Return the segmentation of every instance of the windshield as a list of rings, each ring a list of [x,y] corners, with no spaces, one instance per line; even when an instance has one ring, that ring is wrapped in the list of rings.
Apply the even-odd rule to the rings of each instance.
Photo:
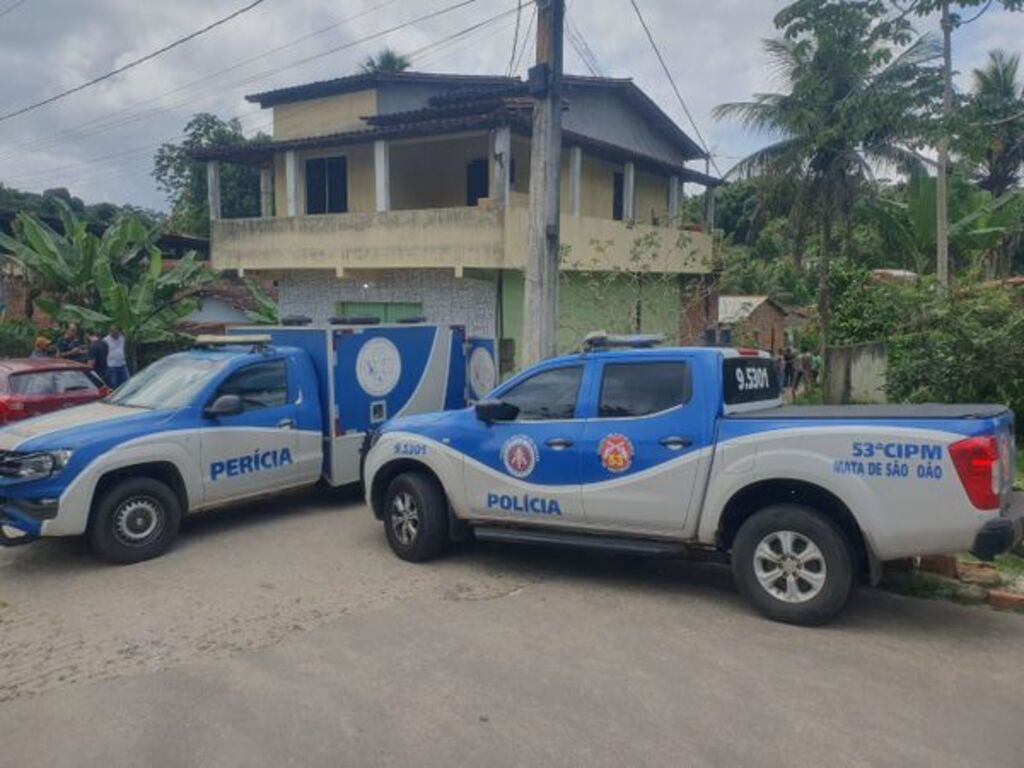
[[[195,358],[174,355],[157,361],[133,377],[108,398],[109,403],[130,407],[171,409],[187,406],[198,393],[225,365],[225,360]]]

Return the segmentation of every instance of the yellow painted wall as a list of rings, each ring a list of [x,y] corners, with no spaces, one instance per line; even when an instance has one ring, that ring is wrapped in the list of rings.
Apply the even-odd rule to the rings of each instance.
[[[490,140],[487,133],[427,141],[421,140],[393,143],[390,149],[391,205],[393,210],[412,210],[466,206],[466,166],[470,160],[490,158]],[[371,155],[371,193],[372,189],[372,159]]]
[[[275,140],[282,140],[318,136],[367,127],[360,117],[377,114],[377,93],[375,88],[346,94],[273,106],[273,136]]]
[[[637,171],[635,182],[635,217],[638,222],[650,224],[657,222],[663,223],[667,221],[668,178],[649,173]]]
[[[288,216],[287,205],[287,191],[285,181],[286,177],[285,162],[285,154],[278,154],[274,156],[273,166],[274,186],[275,209],[274,214],[278,217]]]
[[[613,209],[613,184],[614,172],[622,172],[622,166],[590,155],[584,152],[582,160],[582,169],[581,216],[585,216],[604,219],[612,219]]]

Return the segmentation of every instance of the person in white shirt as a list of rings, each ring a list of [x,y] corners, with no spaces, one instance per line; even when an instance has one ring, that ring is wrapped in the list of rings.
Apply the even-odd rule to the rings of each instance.
[[[116,389],[127,381],[129,377],[125,348],[126,339],[117,325],[111,325],[108,334],[103,340],[107,347],[107,382],[111,389]]]

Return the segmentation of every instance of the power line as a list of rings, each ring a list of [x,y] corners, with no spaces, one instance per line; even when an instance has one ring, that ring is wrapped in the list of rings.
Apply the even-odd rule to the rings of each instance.
[[[655,53],[662,68],[682,108],[711,163],[718,175],[722,177],[722,173],[711,154],[707,144],[696,123],[662,55],[644,18],[636,0],[630,0],[650,44]]]
[[[535,3],[530,21],[527,26],[526,32],[523,38],[522,47],[518,55],[513,69],[513,73],[518,72],[524,55],[529,46],[530,36],[537,19],[537,7]]]
[[[0,18],[1,18],[12,12],[28,1],[26,0],[16,0],[12,4],[0,11]]]
[[[582,31],[575,23],[567,7],[565,19],[566,24],[565,29],[570,42],[580,60],[592,75],[603,76],[604,72]]]
[[[518,45],[522,12],[522,1],[517,3],[517,10],[515,27],[510,55],[508,65],[506,72],[506,76],[511,76],[515,62]]]
[[[33,179],[57,177],[68,171],[129,155],[156,149],[164,143],[176,139],[179,135],[168,137],[154,144],[92,158],[78,162],[70,166],[62,166],[47,170],[9,176],[24,184],[26,179]],[[459,40],[493,23],[516,13],[517,9],[512,8],[478,22],[410,53],[410,58],[418,58]],[[392,32],[470,4],[477,0],[461,0],[463,1],[380,32],[374,33],[338,46],[330,50],[301,60],[302,63],[329,53],[355,46],[380,37]],[[315,105],[306,105],[289,116],[292,120],[304,111],[315,107]],[[273,70],[276,72],[296,66],[298,61]],[[524,0],[524,5],[535,5],[535,0]],[[248,119],[235,115],[240,119]]]
[[[115,111],[81,124],[75,128],[66,129],[16,145],[0,156],[0,160],[27,150],[34,150],[60,141],[66,138],[82,138],[99,134],[112,129],[162,114],[185,104],[194,103],[199,94],[191,95],[184,100],[140,112],[130,110],[161,101],[165,98],[191,89],[264,58],[287,49],[394,4],[398,0],[386,0],[350,17],[337,21],[268,50],[240,61],[173,89],[139,101],[132,105]],[[207,93],[204,99],[222,93],[220,88]]]
[[[161,48],[91,80],[29,105],[4,114],[0,116],[0,123],[52,103],[104,81],[155,58],[220,26],[262,4],[266,0],[254,0],[250,4],[239,9],[228,15]]]

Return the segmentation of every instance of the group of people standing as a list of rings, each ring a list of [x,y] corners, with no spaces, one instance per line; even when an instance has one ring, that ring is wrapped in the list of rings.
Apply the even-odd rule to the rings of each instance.
[[[810,352],[805,346],[798,354],[791,347],[779,350],[775,357],[775,365],[779,380],[784,388],[790,389],[794,392],[808,390],[817,384],[819,378],[822,362],[820,354]]]
[[[121,330],[116,324],[110,326],[106,335],[101,337],[98,333],[93,332],[87,333],[84,344],[76,324],[71,323],[60,338],[54,343],[44,336],[39,336],[35,341],[31,358],[56,357],[90,365],[92,369],[111,389],[115,389],[127,381],[129,377],[126,353],[126,339]]]

